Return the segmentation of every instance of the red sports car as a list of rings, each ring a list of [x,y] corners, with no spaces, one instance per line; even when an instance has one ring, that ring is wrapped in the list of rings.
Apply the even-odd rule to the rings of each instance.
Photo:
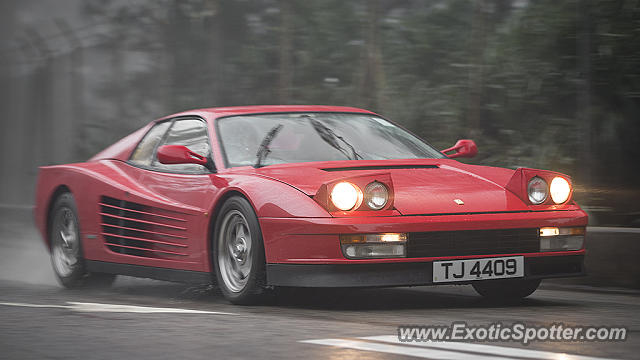
[[[55,274],[64,287],[112,282],[116,274],[180,281],[210,282],[215,279],[227,299],[237,304],[257,301],[266,289],[280,286],[305,287],[365,287],[446,284],[472,284],[479,293],[487,297],[522,298],[534,292],[543,278],[583,275],[584,241],[587,216],[573,201],[570,177],[556,172],[524,168],[515,170],[463,164],[451,158],[475,156],[477,149],[472,140],[461,140],[453,147],[440,152],[396,124],[372,112],[356,108],[321,106],[253,106],[204,109],[184,112],[159,119],[110,146],[85,163],[41,167],[38,178],[35,220],[50,251]]]

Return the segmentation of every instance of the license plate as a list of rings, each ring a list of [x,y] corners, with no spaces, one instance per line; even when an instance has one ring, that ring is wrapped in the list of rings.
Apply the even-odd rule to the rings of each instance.
[[[495,279],[524,277],[524,256],[515,256],[513,257],[504,257],[442,261],[437,261],[433,262],[433,283]]]

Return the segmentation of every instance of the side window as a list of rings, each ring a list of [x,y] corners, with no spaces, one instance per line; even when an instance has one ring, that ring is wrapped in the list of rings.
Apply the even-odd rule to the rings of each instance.
[[[167,135],[160,145],[182,145],[199,154],[206,157],[210,157],[210,145],[205,122],[195,119],[186,119],[182,120],[176,120],[171,127]],[[155,154],[151,166],[155,169],[162,171],[194,173],[208,173],[209,171],[203,166],[195,164],[161,164],[157,159]]]
[[[152,162],[155,148],[162,138],[172,121],[167,121],[165,122],[159,123],[150,129],[133,152],[130,158],[130,162],[136,165],[141,166],[150,167]]]

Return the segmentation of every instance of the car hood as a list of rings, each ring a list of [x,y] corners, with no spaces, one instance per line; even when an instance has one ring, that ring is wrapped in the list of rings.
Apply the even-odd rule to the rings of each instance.
[[[324,183],[357,176],[379,174],[390,174],[393,184],[395,209],[404,215],[473,213],[487,212],[522,211],[528,210],[527,205],[519,198],[504,187],[513,173],[513,170],[498,168],[466,165],[450,159],[421,159],[423,160],[383,161],[351,161],[277,165],[256,169],[255,175],[275,179],[298,189],[312,197]]]

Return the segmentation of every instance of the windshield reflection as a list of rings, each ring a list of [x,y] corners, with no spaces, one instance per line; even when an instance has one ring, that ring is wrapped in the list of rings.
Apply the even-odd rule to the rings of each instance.
[[[234,116],[217,120],[219,138],[228,167],[241,166],[251,166],[260,167],[274,164],[317,161],[406,159],[427,158],[444,158],[441,153],[405,130],[382,118],[367,114],[327,113],[287,113],[277,114]]]

